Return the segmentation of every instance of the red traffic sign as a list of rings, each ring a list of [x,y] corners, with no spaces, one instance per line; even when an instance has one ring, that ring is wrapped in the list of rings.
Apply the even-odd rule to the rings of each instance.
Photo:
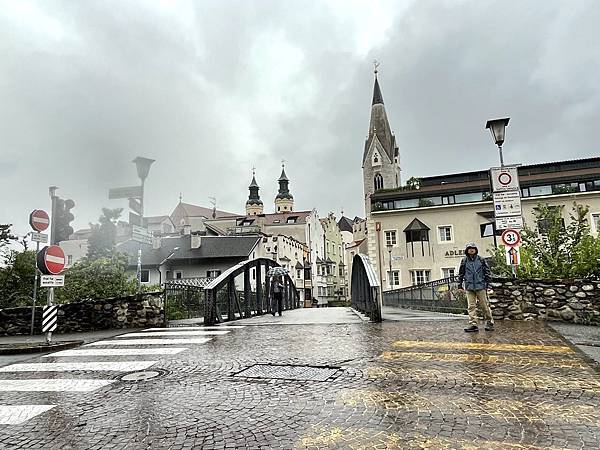
[[[44,231],[48,228],[50,223],[49,216],[45,211],[41,210],[35,210],[30,214],[29,221],[30,225],[35,231],[40,232]]]
[[[39,252],[37,256],[37,265],[39,270],[46,275],[57,275],[64,269],[66,261],[65,255],[61,247],[54,245],[46,247]]]
[[[518,247],[521,243],[521,237],[520,233],[516,230],[512,229],[507,229],[501,234],[501,239],[504,245],[508,247]]]

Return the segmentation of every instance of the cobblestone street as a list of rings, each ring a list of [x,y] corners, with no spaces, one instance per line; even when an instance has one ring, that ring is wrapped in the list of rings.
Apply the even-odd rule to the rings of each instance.
[[[81,449],[304,448],[559,449],[597,448],[600,441],[600,373],[552,329],[536,322],[498,322],[496,332],[463,333],[464,320],[437,320],[435,316],[374,324],[363,321],[345,308],[287,311],[282,318],[265,316],[218,327],[142,330],[0,368],[0,448]],[[122,380],[123,375],[138,374]]]

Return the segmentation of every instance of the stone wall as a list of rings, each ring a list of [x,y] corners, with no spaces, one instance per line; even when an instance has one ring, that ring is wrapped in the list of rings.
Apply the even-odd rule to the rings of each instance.
[[[164,326],[164,301],[162,292],[155,292],[103,300],[92,300],[58,305],[58,327],[56,332],[61,333],[107,329],[147,327],[159,327]],[[29,334],[31,321],[31,307],[20,307],[14,308],[0,309],[0,336]],[[34,326],[34,333],[41,333],[41,326],[43,306],[36,306]]]
[[[528,280],[516,279],[512,280],[496,279],[491,285],[490,301],[494,319],[531,320],[537,319],[562,321],[583,324],[600,325],[600,281],[586,280]]]

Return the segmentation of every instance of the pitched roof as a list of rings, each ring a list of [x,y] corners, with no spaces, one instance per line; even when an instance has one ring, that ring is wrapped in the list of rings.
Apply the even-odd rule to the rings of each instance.
[[[201,217],[211,218],[213,213],[213,209],[186,203],[181,203],[179,204],[183,209],[186,213],[187,216],[194,217]],[[216,210],[216,214],[217,218],[235,215],[234,213],[227,212],[219,210]]]
[[[152,245],[146,244],[142,244],[142,265],[147,266],[156,266],[169,256],[175,247],[180,247],[168,261],[187,260],[194,260],[224,258],[247,258],[262,237],[256,236],[202,236],[200,248],[191,249],[191,235],[185,235],[183,236],[163,239],[161,248],[153,250]],[[130,256],[130,266],[135,266],[137,263],[137,254],[140,243],[129,240],[117,246],[118,250],[127,254]]]
[[[270,225],[287,224],[287,220],[290,218],[297,217],[295,224],[306,224],[306,219],[313,211],[291,211],[289,212],[285,212],[269,214],[264,214],[265,224]],[[257,216],[248,216],[248,218],[254,218],[261,217],[261,215]]]
[[[338,222],[338,226],[340,230],[340,231],[344,231],[353,232],[353,221],[347,217],[346,216],[342,216]]]
[[[430,228],[418,219],[416,218],[404,229],[405,232],[408,231],[430,230]]]
[[[146,220],[148,224],[157,224],[161,223],[166,220],[170,220],[170,217],[166,215],[162,215],[158,216],[149,216],[145,217],[145,221]]]
[[[369,134],[365,143],[365,147],[363,155],[363,166],[369,149],[373,140],[377,138],[391,162],[393,162],[396,145],[395,137],[391,130],[384,105],[380,87],[377,78],[375,80],[373,98],[369,128]]]

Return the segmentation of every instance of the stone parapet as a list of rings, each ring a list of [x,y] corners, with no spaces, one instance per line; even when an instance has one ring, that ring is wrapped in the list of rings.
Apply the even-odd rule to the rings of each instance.
[[[159,327],[164,326],[164,299],[162,291],[101,300],[91,300],[62,304],[58,305],[58,325],[57,332],[61,333],[110,329],[146,327]],[[0,336],[15,335],[25,335],[30,333],[31,319],[31,307],[12,308],[0,309]],[[36,306],[34,325],[34,333],[41,333],[41,326],[43,306]]]
[[[552,321],[560,321],[581,324],[600,325],[600,280],[548,280],[526,279],[496,279],[491,283],[490,300],[493,315],[495,319],[526,320],[533,320],[538,319]]]

